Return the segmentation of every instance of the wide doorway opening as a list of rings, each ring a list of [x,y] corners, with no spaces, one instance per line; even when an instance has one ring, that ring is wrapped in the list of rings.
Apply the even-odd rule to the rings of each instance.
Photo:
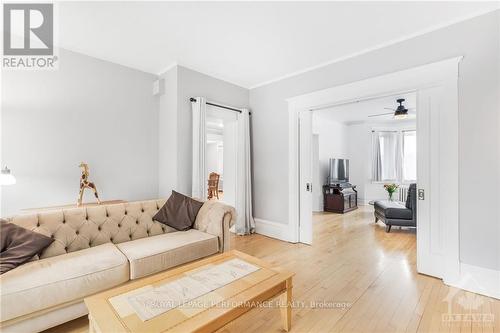
[[[387,203],[378,203],[394,207],[388,213],[388,218],[392,218],[391,212],[397,212],[402,218],[383,221],[389,229],[392,225],[405,229],[415,229],[416,225],[413,219],[412,208],[416,209],[416,197],[408,198],[410,185],[417,183],[417,127],[416,92],[399,94],[312,110],[312,179],[313,211],[331,214],[347,214],[362,205],[373,205],[378,201],[391,201]],[[406,204],[408,200],[413,201],[410,206]]]
[[[442,278],[446,281],[456,281],[460,275],[458,220],[458,92],[457,87],[459,58],[446,60],[303,95],[289,99],[290,172],[289,185],[291,192],[289,197],[291,238],[295,241],[312,245],[312,212],[327,207],[340,214],[355,210],[357,205],[375,203],[379,199],[400,202],[402,207],[411,207],[396,216],[378,215],[374,212],[373,221],[393,222],[407,219],[413,222],[408,227],[416,227],[418,272]],[[328,113],[336,114],[335,123],[327,126]],[[387,186],[394,187],[393,197],[389,200]],[[408,194],[413,188],[414,197],[408,202]],[[334,200],[325,196],[325,184],[327,192]]]

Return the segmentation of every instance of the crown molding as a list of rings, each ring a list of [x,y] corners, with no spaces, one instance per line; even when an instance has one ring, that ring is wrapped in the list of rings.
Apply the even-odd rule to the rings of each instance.
[[[471,19],[497,11],[500,13],[499,8],[492,10],[485,10],[466,16],[461,17],[442,24],[431,27],[412,34],[411,34],[376,45],[372,47],[368,48],[340,57],[309,67],[262,82],[249,87],[250,90],[281,81],[302,74],[333,64],[337,63],[387,47],[421,36],[453,25]]]

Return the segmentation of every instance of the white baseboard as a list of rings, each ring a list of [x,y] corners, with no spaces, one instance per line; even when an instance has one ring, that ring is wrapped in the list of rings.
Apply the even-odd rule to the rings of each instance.
[[[460,263],[460,278],[458,281],[454,281],[446,284],[462,289],[495,298],[500,299],[500,271],[485,268],[467,264]]]
[[[364,199],[358,198],[358,205],[368,205],[370,200],[366,200]]]
[[[270,221],[258,218],[254,218],[256,225],[256,233],[273,238],[280,240],[290,242],[289,231],[290,226],[286,224]]]

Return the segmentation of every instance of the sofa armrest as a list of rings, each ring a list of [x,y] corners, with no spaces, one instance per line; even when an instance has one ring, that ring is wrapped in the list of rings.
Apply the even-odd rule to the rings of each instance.
[[[230,250],[230,235],[229,228],[233,225],[236,220],[236,212],[234,208],[230,206],[214,200],[205,201],[198,213],[195,221],[194,228],[196,229],[218,237],[220,248],[220,252],[224,252]]]

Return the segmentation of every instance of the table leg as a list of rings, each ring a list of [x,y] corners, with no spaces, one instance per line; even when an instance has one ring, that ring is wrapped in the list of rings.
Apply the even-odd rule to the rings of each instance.
[[[93,321],[91,315],[90,317],[90,313],[88,317],[89,321],[89,328],[88,332],[91,333],[96,333],[96,330],[95,332]]]
[[[280,306],[281,314],[283,329],[288,332],[291,328],[292,310],[292,280],[291,278],[286,281],[286,289],[279,297],[279,302]]]

